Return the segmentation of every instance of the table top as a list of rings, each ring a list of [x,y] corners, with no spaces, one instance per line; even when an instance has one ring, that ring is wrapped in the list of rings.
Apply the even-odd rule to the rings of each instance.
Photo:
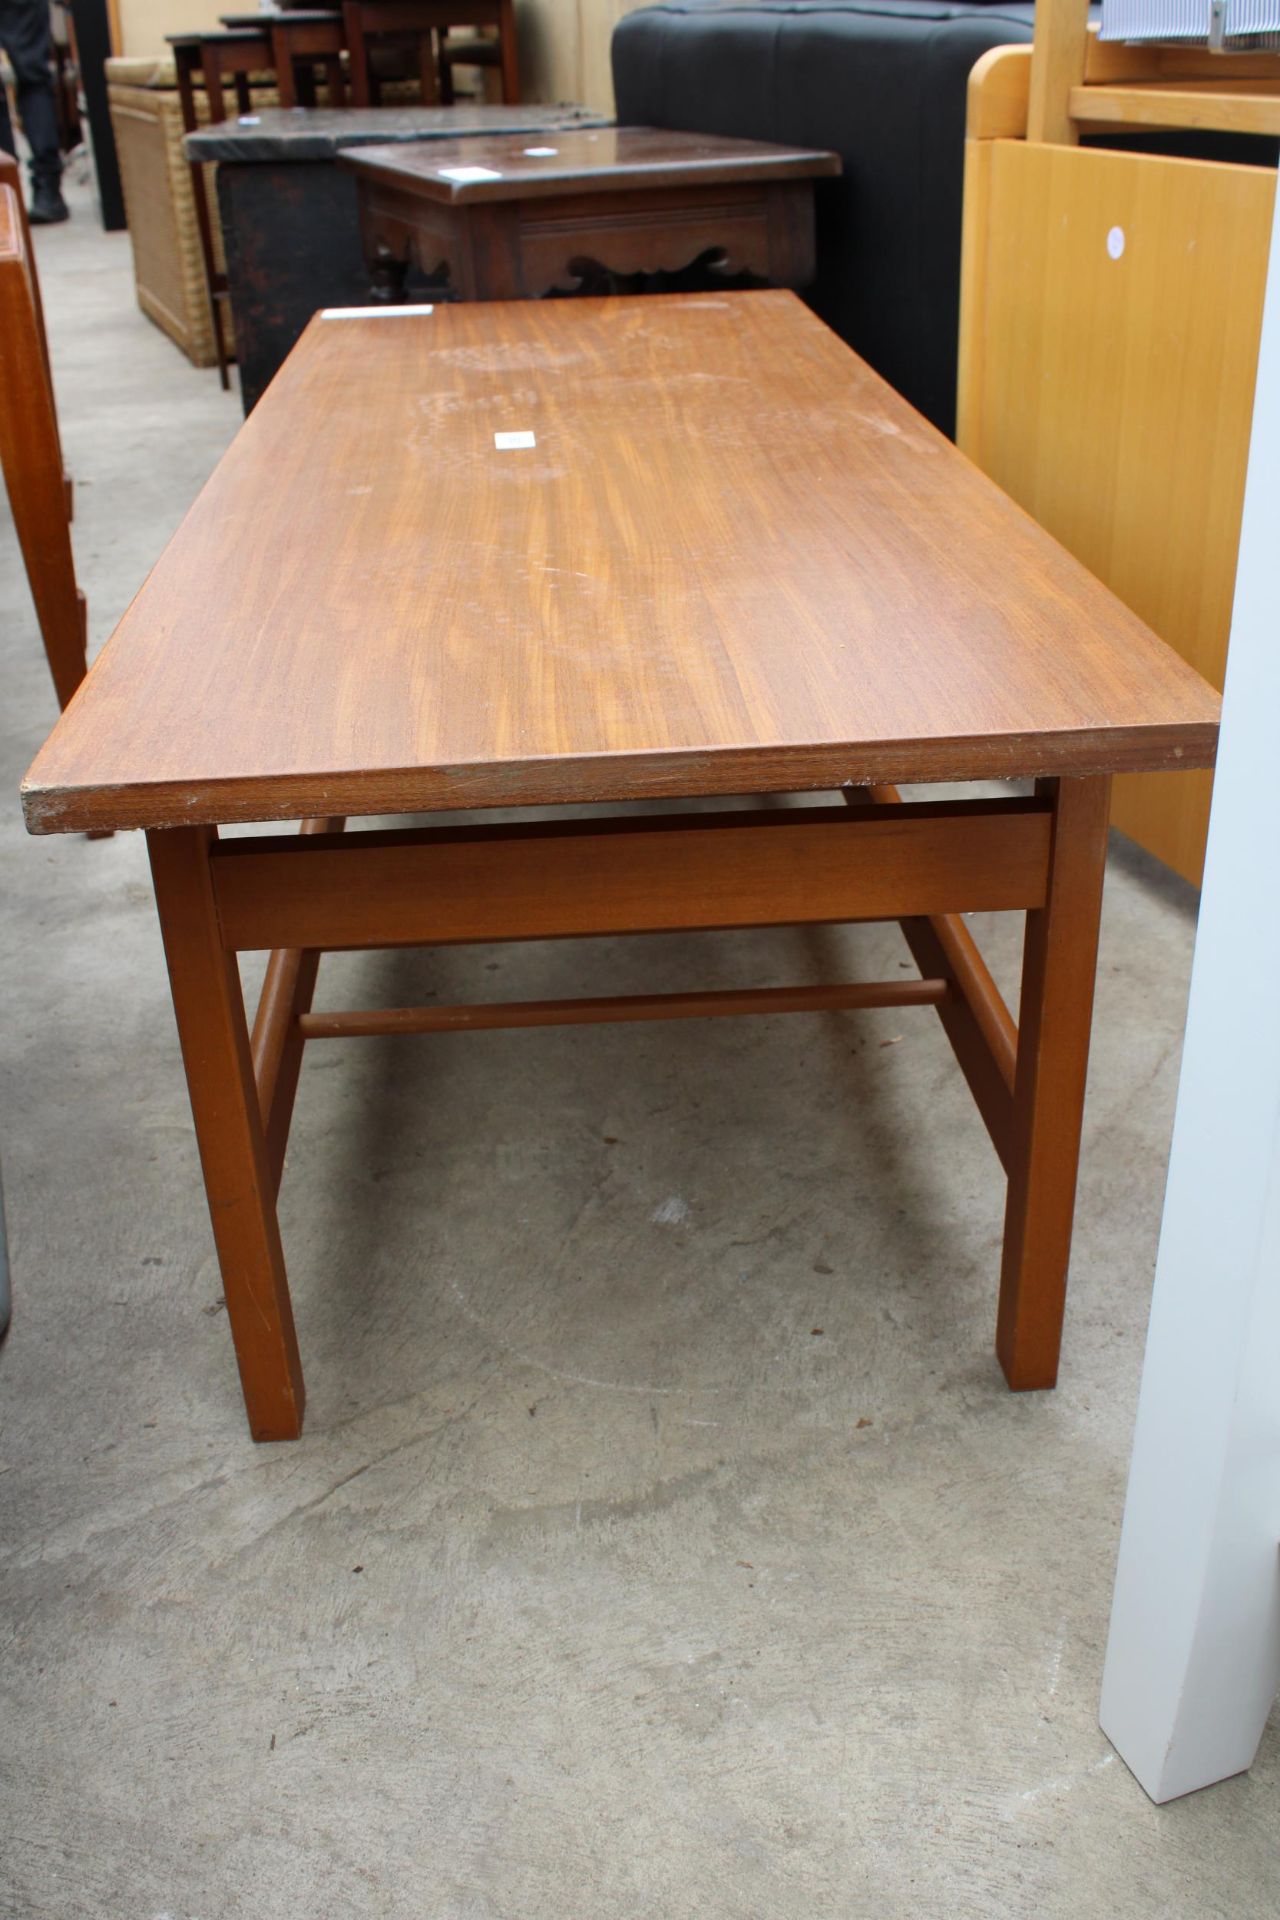
[[[266,38],[268,28],[254,24],[248,27],[201,30],[192,30],[166,35],[166,43],[176,49],[201,48],[206,44],[240,44]]]
[[[36,832],[791,790],[1209,764],[1220,702],[1202,679],[787,292],[775,291],[341,311],[317,316],[222,460],[36,760],[23,790],[27,825]]]
[[[234,164],[330,160],[342,149],[388,143],[454,139],[459,136],[559,132],[572,127],[607,127],[610,117],[578,106],[511,106],[485,103],[436,107],[415,104],[377,108],[330,108],[259,109],[248,127],[232,120],[205,127],[185,137],[188,155],[193,160]]]
[[[298,26],[316,24],[331,25],[341,29],[342,17],[338,10],[314,7],[248,11],[219,15],[221,25],[229,29],[254,28],[269,30],[281,24]]]
[[[568,130],[555,141],[527,142],[506,136],[346,154],[340,163],[366,180],[410,188],[426,198],[453,204],[534,198],[573,192],[615,191],[620,187],[664,188],[707,183],[720,185],[840,174],[842,161],[836,153],[710,135],[632,127]]]

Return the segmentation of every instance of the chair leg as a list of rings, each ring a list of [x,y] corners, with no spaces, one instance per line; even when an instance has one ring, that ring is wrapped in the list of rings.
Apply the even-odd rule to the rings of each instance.
[[[295,66],[284,31],[278,28],[272,32],[272,47],[280,109],[290,110],[298,105],[296,86]]]
[[[371,82],[367,44],[363,30],[361,7],[352,0],[347,0],[342,9],[348,50],[352,102],[356,108],[366,108],[375,103],[371,97]]]
[[[224,290],[216,285],[211,297],[215,350],[221,387],[225,392],[230,390],[229,365],[230,361],[226,340],[226,313],[227,297]]]
[[[520,92],[515,12],[513,0],[501,0],[499,32],[503,102],[508,106],[520,104]]]
[[[437,105],[439,98],[439,78],[434,33],[427,29],[418,36],[418,62],[421,97],[424,105]]]
[[[208,202],[203,163],[193,162],[190,167],[192,186],[207,294],[209,300],[216,358],[221,386],[225,392],[230,388],[229,367],[219,286],[219,276],[215,265],[212,234],[212,220]]]
[[[201,68],[205,89],[209,120],[212,125],[225,122],[225,101],[222,75],[215,49],[207,44],[201,49]]]

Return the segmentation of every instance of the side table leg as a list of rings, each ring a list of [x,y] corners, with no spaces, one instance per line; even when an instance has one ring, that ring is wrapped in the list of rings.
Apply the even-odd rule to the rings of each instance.
[[[1109,778],[1040,781],[1037,791],[1054,800],[1054,828],[1046,906],[1027,914],[1011,1147],[997,1330],[997,1354],[1011,1389],[1046,1389],[1055,1385],[1066,1292],[1088,1056],[1108,823]]]
[[[409,268],[409,260],[395,255],[387,245],[377,245],[370,266],[370,301],[376,304],[401,305],[407,302],[407,280]]]
[[[304,1389],[236,958],[222,948],[212,890],[209,858],[217,834],[204,827],[149,831],[148,847],[200,1157],[250,1429],[255,1441],[296,1438],[302,1430]]]

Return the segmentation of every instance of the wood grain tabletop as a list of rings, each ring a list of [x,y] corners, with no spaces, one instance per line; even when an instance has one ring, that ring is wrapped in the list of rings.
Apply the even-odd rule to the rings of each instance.
[[[27,824],[35,832],[713,794],[1209,765],[1215,751],[1219,698],[1204,682],[786,291],[465,305],[317,316],[222,460],[40,753],[23,788]]]
[[[712,183],[721,185],[839,175],[842,163],[837,153],[703,134],[642,128],[603,127],[596,129],[573,129],[545,139],[495,136],[349,151],[339,164],[367,178],[410,185],[425,197],[452,204],[547,197],[572,192],[614,191],[623,186],[657,188]]]

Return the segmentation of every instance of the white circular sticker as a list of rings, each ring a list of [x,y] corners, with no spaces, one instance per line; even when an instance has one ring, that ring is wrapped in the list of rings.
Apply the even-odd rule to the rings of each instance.
[[[1108,231],[1106,243],[1108,255],[1114,261],[1119,260],[1125,252],[1126,238],[1123,228],[1119,226],[1114,226]]]

